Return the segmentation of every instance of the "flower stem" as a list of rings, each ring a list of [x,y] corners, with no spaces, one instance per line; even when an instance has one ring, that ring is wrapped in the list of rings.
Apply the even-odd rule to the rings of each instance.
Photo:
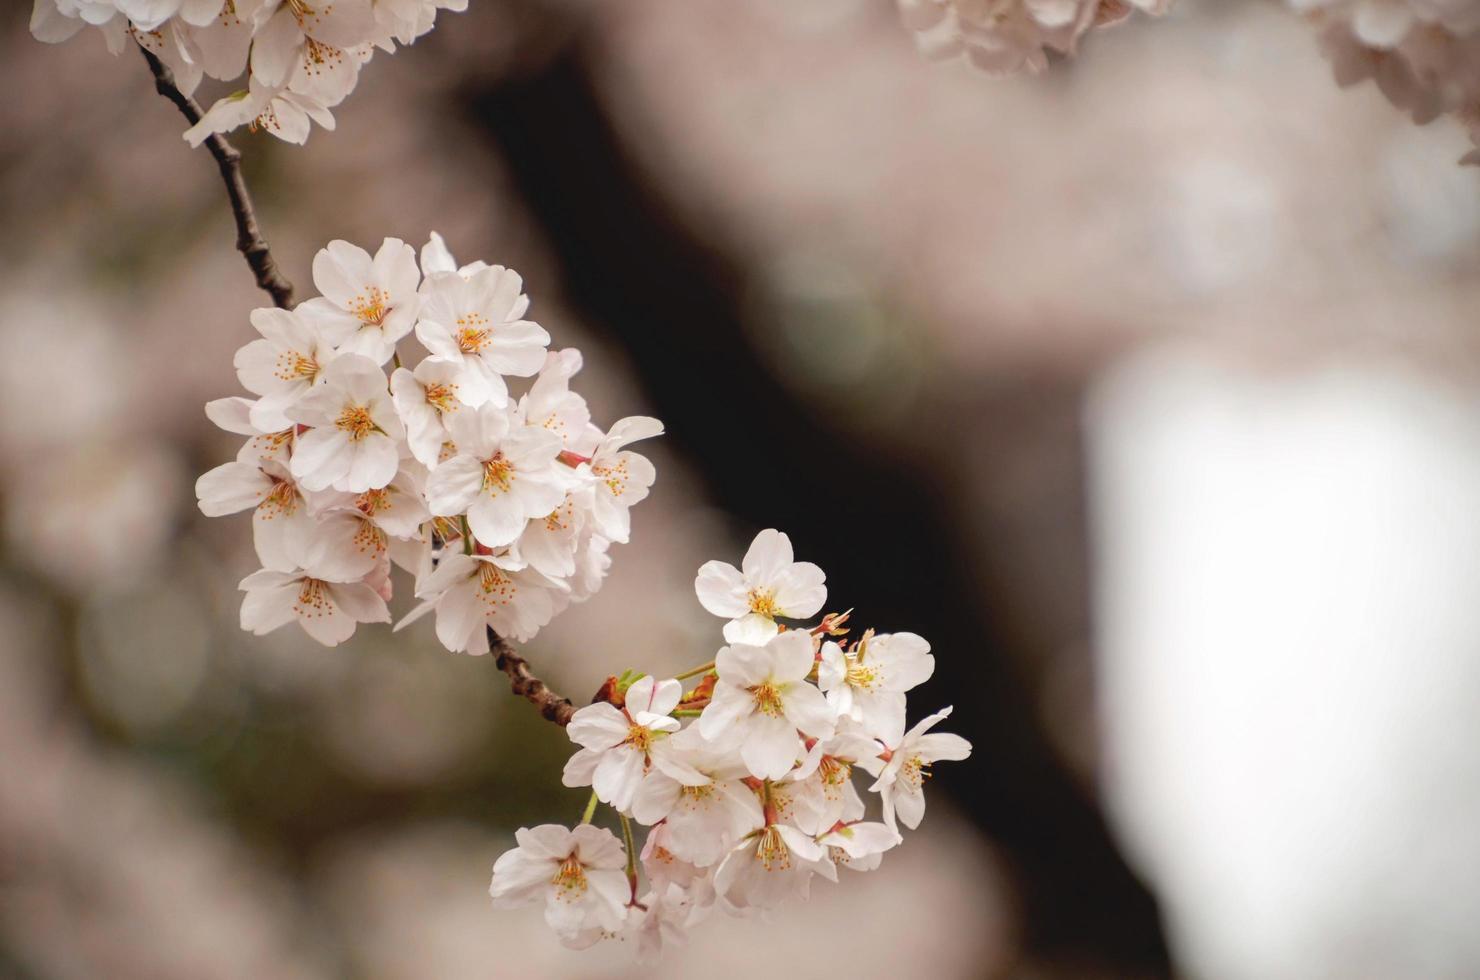
[[[705,664],[679,674],[675,675],[674,679],[681,681],[707,673],[715,668],[715,662],[712,661]]]
[[[473,539],[466,514],[460,516],[460,527],[462,535],[463,554],[471,556],[473,553]]]
[[[593,818],[598,802],[598,797],[594,789],[591,794],[582,816],[581,823],[583,825],[589,824]]]
[[[626,873],[631,891],[631,899],[635,904],[637,896],[637,855],[629,817],[625,814],[618,811],[618,815],[622,830],[627,856],[627,862]]]

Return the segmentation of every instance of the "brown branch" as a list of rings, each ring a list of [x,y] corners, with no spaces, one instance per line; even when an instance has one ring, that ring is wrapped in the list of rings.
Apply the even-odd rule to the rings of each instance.
[[[269,294],[277,307],[286,309],[291,307],[293,286],[280,272],[259,229],[250,195],[240,168],[240,153],[219,134],[212,134],[204,142],[219,167],[230,201],[238,233],[237,245],[253,272],[257,285]],[[142,45],[140,49],[154,76],[156,91],[172,101],[193,127],[203,116],[201,106],[177,87],[171,70]]]
[[[509,643],[489,627],[488,637],[496,666],[509,677],[512,690],[515,694],[524,698],[536,707],[545,719],[563,727],[567,725],[576,709],[572,702],[549,689],[530,669],[527,661],[515,651]]]
[[[230,200],[238,231],[237,245],[254,273],[258,287],[270,294],[276,306],[287,309],[291,306],[293,287],[278,269],[267,244],[261,236],[250,195],[240,168],[240,153],[219,134],[212,134],[204,142],[218,164]],[[576,709],[572,702],[549,689],[531,670],[526,660],[505,640],[489,628],[490,647],[496,666],[508,676],[513,692],[531,702],[544,718],[562,727],[566,726]],[[141,50],[156,80],[156,90],[172,102],[193,126],[199,122],[203,114],[200,105],[176,86],[172,71],[142,45]]]

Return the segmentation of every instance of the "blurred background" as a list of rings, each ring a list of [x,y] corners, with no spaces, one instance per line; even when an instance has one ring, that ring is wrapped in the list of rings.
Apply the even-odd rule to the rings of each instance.
[[[238,391],[230,361],[262,296],[237,253],[218,175],[132,51],[114,59],[91,33],[54,48],[27,35],[27,3],[0,12],[0,350],[0,976],[26,978],[754,976],[749,949],[779,950],[795,977],[1459,977],[1480,975],[1480,337],[1480,175],[1454,164],[1469,146],[1457,124],[1414,127],[1370,86],[1339,91],[1307,25],[1277,2],[1202,0],[1089,37],[1081,57],[1033,78],[1000,79],[919,60],[890,0],[625,0],[621,3],[478,0],[409,49],[373,61],[327,131],[298,148],[238,132],[267,240],[304,298],[312,253],[328,240],[445,237],[456,255],[515,266],[556,344],[587,352],[580,384],[601,423],[639,412],[664,418],[656,484],[598,597],[563,614],[526,649],[539,672],[579,702],[621,667],[678,670],[711,656],[719,634],[692,594],[693,571],[710,557],[736,561],[755,529],[777,526],[829,574],[830,606],[932,641],[939,671],[911,701],[920,712],[948,702],[976,754],[938,772],[927,821],[881,868],[768,921],[713,919],[656,970],[633,967],[628,950],[563,951],[528,913],[494,913],[485,894],[491,864],[520,824],[575,820],[586,796],[558,783],[569,743],[508,690],[490,662],[446,653],[425,626],[322,649],[293,628],[257,639],[238,631],[236,582],[253,568],[249,521],[201,518],[192,481],[236,448],[203,418],[204,401]]]

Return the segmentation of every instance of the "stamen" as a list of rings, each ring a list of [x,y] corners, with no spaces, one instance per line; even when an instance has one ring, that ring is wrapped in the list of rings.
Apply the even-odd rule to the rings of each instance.
[[[556,887],[555,896],[556,900],[570,902],[579,901],[587,890],[588,886],[583,867],[577,857],[572,853],[560,866],[550,883]]]
[[[510,490],[514,476],[514,467],[499,450],[492,458],[485,461],[483,465],[484,473],[483,477],[482,490],[489,492],[492,497]]]
[[[774,590],[751,589],[747,596],[750,612],[774,619],[778,614]]]
[[[336,427],[348,433],[352,441],[360,441],[378,429],[370,414],[368,407],[364,406],[353,405],[344,409],[336,422]]]
[[[770,717],[781,717],[784,713],[784,704],[781,692],[772,681],[768,680],[749,689],[753,696],[756,708],[760,712]]]

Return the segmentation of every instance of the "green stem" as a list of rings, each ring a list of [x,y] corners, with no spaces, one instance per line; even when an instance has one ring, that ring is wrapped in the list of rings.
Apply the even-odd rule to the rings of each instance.
[[[581,823],[583,825],[589,824],[593,818],[598,802],[598,797],[594,789],[591,794],[582,816]]]
[[[712,661],[708,663],[679,674],[673,678],[680,681],[707,673],[715,668],[715,662]]]
[[[632,833],[630,821],[627,815],[618,811],[619,818],[623,834],[624,841],[627,853],[627,864],[626,873],[632,890],[634,902],[636,897],[637,881],[637,855],[634,838]]]
[[[466,515],[460,515],[460,527],[462,534],[463,551],[465,555],[473,555],[473,539],[469,524]]]
[[[686,709],[680,708],[671,712],[671,716],[677,718],[694,718],[699,717],[702,713],[702,709]]]

